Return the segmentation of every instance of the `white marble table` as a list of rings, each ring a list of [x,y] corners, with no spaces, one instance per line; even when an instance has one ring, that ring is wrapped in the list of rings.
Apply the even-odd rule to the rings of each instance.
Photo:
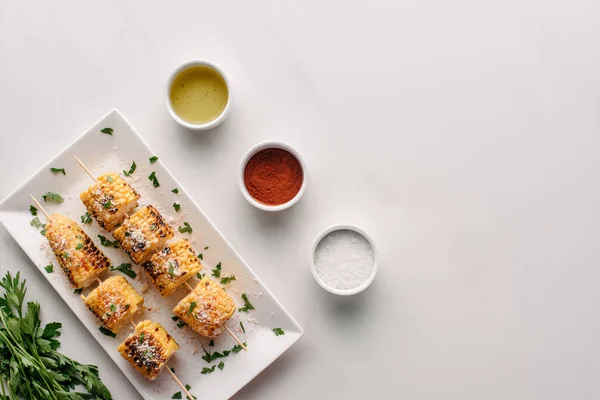
[[[418,1],[378,0],[360,3],[331,0],[230,2],[189,1],[37,2],[0,0],[0,199],[5,196],[112,107],[120,109],[203,208],[307,332],[305,338],[238,394],[235,399],[529,399],[599,399],[600,317],[600,249],[598,243],[600,220],[600,8],[597,1]],[[234,83],[235,108],[223,127],[202,136],[178,129],[162,105],[163,80],[173,67],[190,58],[211,58],[228,71]],[[337,298],[324,292],[311,278],[307,263],[308,248],[316,233],[338,221],[356,223],[371,233],[380,248],[380,273],[370,290],[353,298]],[[286,213],[266,214],[250,207],[238,192],[236,173],[240,157],[249,146],[266,139],[287,140],[302,152],[309,166],[309,187],[302,201]],[[4,229],[0,227],[0,272],[19,269],[28,280],[30,296],[42,301],[43,317],[65,323],[62,351],[98,365],[116,400],[140,398]]]

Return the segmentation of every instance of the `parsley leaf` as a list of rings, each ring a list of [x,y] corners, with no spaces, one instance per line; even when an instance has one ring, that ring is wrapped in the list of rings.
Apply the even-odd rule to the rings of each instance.
[[[283,329],[279,328],[273,328],[272,330],[275,334],[277,336],[285,335],[285,331],[284,333]]]
[[[168,272],[171,278],[173,278],[174,274],[174,264],[173,266],[172,262],[169,262]]]
[[[77,288],[79,289],[75,289],[73,293],[76,294],[81,294],[83,290],[83,288]]]
[[[38,229],[41,228],[42,224],[38,217],[37,216],[33,218],[30,223],[30,226],[34,227]]]
[[[137,167],[135,161],[132,161],[131,167],[130,168],[128,172],[124,170],[123,169],[123,174],[128,177],[129,177],[133,174]]]
[[[153,185],[155,188],[160,186],[160,185],[156,177],[156,173],[154,170],[148,177],[148,178],[153,184]]]
[[[209,343],[210,348],[211,347],[214,347],[214,340],[211,339]]]
[[[225,365],[223,361],[222,361],[218,364],[218,368],[221,370],[223,370]]]
[[[66,176],[66,172],[64,168],[50,168],[51,172],[56,173],[58,173],[62,172],[64,176],[65,174]]]
[[[152,163],[156,162],[159,158],[160,157],[154,156],[153,156],[149,158],[149,162]]]
[[[202,279],[204,278],[205,274],[203,274],[199,272],[196,274],[196,277],[201,280]]]
[[[174,316],[170,318],[174,321],[178,321],[179,318],[176,316]]]
[[[180,390],[179,392],[177,392],[173,395],[171,399],[182,399],[182,394]]]
[[[78,243],[76,247],[76,250],[80,250],[84,247],[83,243]]]
[[[178,188],[175,188],[171,190],[173,193],[178,194],[179,192]]]
[[[118,266],[112,266],[110,267],[110,271],[119,271],[133,279],[135,279],[137,275],[136,272],[131,269],[131,263],[123,263]]]
[[[30,204],[30,208],[29,209],[32,216],[36,216],[37,214],[37,210],[38,212],[37,208],[31,205]]]
[[[40,232],[41,235],[44,236],[46,235],[46,224],[42,224],[42,230]]]
[[[118,242],[116,241],[113,242],[109,240],[104,236],[102,235],[98,235],[98,237],[100,240],[102,245],[108,247],[113,247],[118,248]]]
[[[107,182],[114,183],[114,178],[112,176],[108,175],[107,174],[106,179],[109,181]]]
[[[243,321],[238,322],[240,323],[240,326],[244,334],[245,332],[246,334],[245,328],[242,322]]]
[[[92,222],[92,218],[88,211],[85,214],[80,217],[83,224],[88,224]]]
[[[44,269],[45,269],[47,273],[52,273],[53,271],[53,264],[50,264],[44,267]]]
[[[203,249],[206,250],[210,249],[209,248],[209,246],[207,246]]]
[[[196,304],[193,300],[190,304],[189,308],[187,312],[188,315],[190,315],[195,308],[197,304]]]
[[[176,212],[180,212],[179,211],[181,207],[182,206],[178,203],[176,202],[172,204],[174,205],[173,206]]]
[[[50,192],[45,193],[47,194],[42,195],[44,202],[51,201],[55,202],[60,203],[64,202],[64,199],[58,194]]]
[[[242,346],[238,344],[237,344],[232,348],[231,352],[236,353],[238,353],[243,350]],[[244,346],[248,347],[247,346],[247,342],[243,342]]]
[[[221,272],[221,262],[220,262],[216,265],[215,269],[212,270],[212,276],[217,277],[215,278],[220,278]]]
[[[242,298],[244,301],[244,307],[238,309],[238,311],[242,312],[246,312],[246,313],[250,310],[254,310],[255,308],[250,302],[248,299],[246,294],[244,293],[242,294]]]
[[[192,228],[188,222],[184,222],[184,227],[179,227],[178,229],[180,233],[191,233],[193,232]]]
[[[99,327],[99,331],[104,334],[104,335],[109,336],[113,338],[116,338],[116,334],[110,330],[104,327]]]
[[[232,276],[222,278],[220,282],[221,285],[225,285],[230,283],[231,281],[235,281],[236,279],[237,278],[233,275],[230,275]]]
[[[107,127],[102,129],[101,128],[101,132],[107,134],[112,135],[114,131],[112,128]]]
[[[182,328],[186,325],[184,321],[179,321],[177,325],[178,328]]]
[[[188,390],[188,392],[191,388],[192,387],[188,384],[185,385],[186,390]]]
[[[198,258],[201,260],[203,260],[203,254],[201,253],[199,253],[197,257]]]
[[[204,367],[201,372],[201,374],[208,374],[214,372],[216,365],[214,365],[210,368]]]
[[[106,209],[107,209],[111,208],[112,204],[110,200],[108,200],[103,204],[103,208]]]

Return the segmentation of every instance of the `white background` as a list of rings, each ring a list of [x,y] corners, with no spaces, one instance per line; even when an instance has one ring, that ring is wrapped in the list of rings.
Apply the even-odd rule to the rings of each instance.
[[[120,109],[282,303],[306,330],[305,338],[240,392],[234,399],[361,399],[366,398],[431,399],[599,399],[600,321],[598,310],[600,275],[600,172],[598,154],[600,142],[600,5],[599,1],[476,0],[274,1],[173,1],[37,2],[0,0],[0,196],[4,197],[111,108]],[[308,272],[307,253],[312,240],[324,227],[341,222],[355,223],[371,233],[380,251],[380,272],[371,289],[353,298],[337,298],[318,287]],[[170,120],[162,104],[164,79],[177,64],[192,58],[211,58],[231,75],[235,107],[224,126],[206,134],[190,134]],[[308,164],[308,189],[302,201],[286,212],[274,215],[254,210],[240,195],[235,178],[240,158],[250,146],[265,139],[285,140],[302,152]],[[41,301],[44,319],[64,322],[63,351],[83,361],[96,363],[117,400],[140,398],[4,229],[0,227],[0,270],[20,270],[28,280],[29,296]]]

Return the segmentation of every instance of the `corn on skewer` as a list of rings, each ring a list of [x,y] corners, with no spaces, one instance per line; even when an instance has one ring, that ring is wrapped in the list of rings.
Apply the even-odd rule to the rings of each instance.
[[[100,275],[109,268],[110,261],[79,226],[77,223],[62,215],[56,214],[51,215],[46,211],[35,197],[30,195],[38,207],[47,217],[46,233],[45,235],[61,267],[74,287],[79,288],[87,287]]]

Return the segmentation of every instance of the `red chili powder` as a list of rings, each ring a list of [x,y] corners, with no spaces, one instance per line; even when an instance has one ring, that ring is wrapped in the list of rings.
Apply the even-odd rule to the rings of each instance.
[[[297,158],[289,152],[285,150],[273,148],[270,148],[260,151],[250,158],[245,168],[244,175],[244,182],[247,189],[251,196],[257,201],[266,205],[279,205],[287,202],[294,198],[301,188],[303,181],[303,173],[301,165]]]

